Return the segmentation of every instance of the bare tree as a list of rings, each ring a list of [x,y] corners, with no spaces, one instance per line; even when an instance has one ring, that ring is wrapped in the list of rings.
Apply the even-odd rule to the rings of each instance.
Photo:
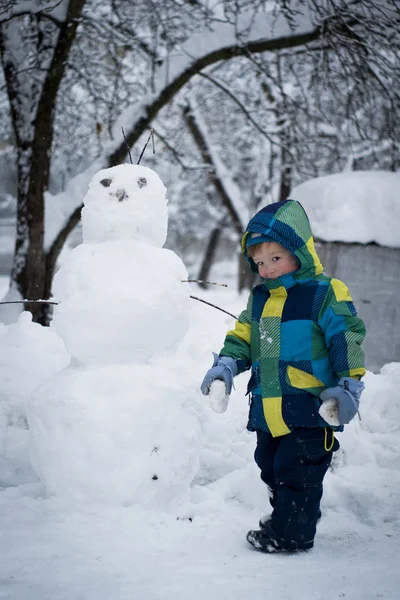
[[[122,162],[126,155],[125,142],[115,140],[114,123],[121,117],[127,118],[126,133],[129,145],[133,146],[156,119],[161,119],[163,110],[182,94],[189,82],[200,82],[199,74],[209,79],[197,86],[198,93],[212,85],[257,134],[270,144],[276,158],[270,162],[271,169],[286,169],[283,186],[290,185],[289,176],[316,174],[327,163],[338,169],[350,156],[357,167],[386,164],[393,169],[399,168],[399,91],[400,8],[396,0],[326,0],[289,0],[277,4],[269,19],[277,22],[276,34],[251,36],[253,17],[264,18],[267,3],[262,0],[239,0],[234,3],[221,2],[222,12],[216,16],[201,2],[178,2],[170,0],[106,0],[38,0],[34,3],[2,0],[0,4],[0,51],[16,149],[18,172],[18,211],[17,234],[11,286],[22,298],[38,299],[49,296],[56,259],[67,236],[79,219],[79,207],[74,208],[51,243],[46,247],[44,237],[44,195],[49,186],[50,169],[61,160],[71,129],[77,137],[92,126],[99,144],[78,144],[69,153],[73,173],[102,153],[98,165],[111,166]],[[244,76],[268,84],[279,104],[272,99],[269,107],[257,97],[240,89],[243,73],[238,78],[232,65],[242,65],[245,60],[249,68]],[[191,43],[191,35],[214,36],[213,46],[199,53]],[[220,36],[219,45],[214,43],[222,24],[237,38]],[[32,311],[36,321],[45,322],[46,317],[36,306]],[[212,77],[211,69],[220,66],[225,79]],[[106,131],[109,151],[102,151],[101,138]],[[279,54],[280,76],[271,57]],[[76,110],[79,96],[87,110]],[[183,61],[179,69],[173,61],[178,54]],[[274,115],[275,127],[271,129],[268,114]],[[374,140],[368,149],[367,138],[372,135]],[[245,95],[249,103],[240,101],[240,94]],[[249,160],[243,151],[241,160]]]
[[[19,5],[10,4],[9,10],[3,13],[1,25],[0,49],[10,106],[10,110],[17,151],[18,189],[17,233],[12,278],[13,284],[18,287],[24,297],[35,300],[43,297],[46,274],[46,257],[44,249],[44,192],[48,188],[53,134],[53,126],[58,91],[65,72],[67,58],[74,39],[85,0],[71,0],[64,8],[63,20],[59,19],[58,12],[50,6],[43,7],[42,11],[34,12],[19,10]]]

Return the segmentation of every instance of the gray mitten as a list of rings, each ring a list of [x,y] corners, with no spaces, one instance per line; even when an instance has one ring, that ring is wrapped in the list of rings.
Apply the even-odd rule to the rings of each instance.
[[[207,372],[201,385],[201,391],[203,395],[209,395],[211,384],[216,380],[222,380],[225,384],[225,390],[227,395],[230,395],[233,383],[233,378],[238,374],[238,367],[236,362],[233,358],[224,356],[221,357],[214,353],[214,362],[212,367]]]
[[[342,377],[339,381],[337,386],[325,389],[320,395],[321,400],[324,402],[333,398],[337,400],[338,412],[338,420],[341,425],[348,424],[358,412],[360,419],[359,408],[359,403],[361,394],[365,387],[364,383],[349,377]]]

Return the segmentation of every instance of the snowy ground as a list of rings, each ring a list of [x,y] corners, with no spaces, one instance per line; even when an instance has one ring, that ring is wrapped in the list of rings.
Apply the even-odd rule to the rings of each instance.
[[[362,422],[354,421],[339,438],[342,446],[326,479],[323,512],[314,549],[307,553],[291,555],[265,555],[257,553],[245,542],[245,534],[268,509],[267,495],[252,459],[254,436],[245,431],[247,404],[244,394],[246,375],[239,378],[227,412],[219,416],[207,408],[203,444],[199,469],[188,498],[179,508],[166,512],[135,505],[121,507],[90,502],[76,504],[59,497],[47,497],[29,462],[29,435],[23,415],[29,389],[38,383],[27,365],[19,378],[5,380],[5,372],[12,372],[3,346],[0,350],[0,376],[14,395],[11,399],[0,396],[0,598],[10,600],[186,600],[219,600],[224,596],[235,599],[309,600],[399,598],[400,578],[399,562],[400,426],[400,364],[387,365],[378,376],[368,372],[361,408]],[[225,330],[233,325],[233,319],[193,300],[190,330],[177,354],[182,370],[197,357],[197,367],[190,375],[196,391],[212,358],[211,350],[219,351]],[[62,368],[63,356],[55,340],[31,332],[29,343],[19,334],[13,361],[18,366],[18,355],[26,360],[32,347],[42,363],[55,370]],[[226,290],[202,292],[194,288],[192,292],[238,315],[246,299]],[[104,468],[104,486],[108,485],[107,472]],[[204,399],[195,391],[196,402]]]

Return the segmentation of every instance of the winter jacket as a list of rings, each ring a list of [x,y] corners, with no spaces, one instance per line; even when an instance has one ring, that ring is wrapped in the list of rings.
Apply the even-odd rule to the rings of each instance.
[[[321,402],[319,395],[325,387],[335,386],[342,376],[360,378],[365,374],[364,359],[361,344],[365,336],[365,325],[358,316],[348,289],[344,283],[323,274],[323,267],[316,252],[308,218],[301,204],[291,199],[266,206],[251,219],[242,240],[242,250],[253,272],[258,272],[257,267],[246,251],[246,237],[252,233],[260,233],[278,242],[292,252],[300,265],[298,270],[274,280],[267,279],[252,289],[246,309],[240,314],[233,330],[228,332],[220,354],[236,359],[240,372],[250,368],[252,372],[248,387],[250,402],[248,429],[270,431],[273,436],[285,435],[298,426],[328,426],[318,413]]]

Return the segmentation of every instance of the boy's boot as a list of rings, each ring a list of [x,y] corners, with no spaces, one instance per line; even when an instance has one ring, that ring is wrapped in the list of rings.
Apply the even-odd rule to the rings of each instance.
[[[262,529],[258,530],[250,530],[246,536],[247,541],[257,550],[266,553],[289,552],[303,551],[311,549],[313,546],[313,540],[300,545],[294,541],[280,541],[279,537],[274,530],[269,520],[267,521]]]
[[[266,533],[266,529],[261,529],[259,530],[251,530],[247,533],[246,538],[249,543],[256,549],[265,553],[273,553],[282,552],[283,550],[279,545],[276,540],[269,537]]]
[[[265,529],[267,525],[271,519],[271,514],[267,514],[260,518],[259,523],[260,530],[261,529]],[[322,515],[321,510],[319,510],[317,516],[317,522],[321,519]]]

